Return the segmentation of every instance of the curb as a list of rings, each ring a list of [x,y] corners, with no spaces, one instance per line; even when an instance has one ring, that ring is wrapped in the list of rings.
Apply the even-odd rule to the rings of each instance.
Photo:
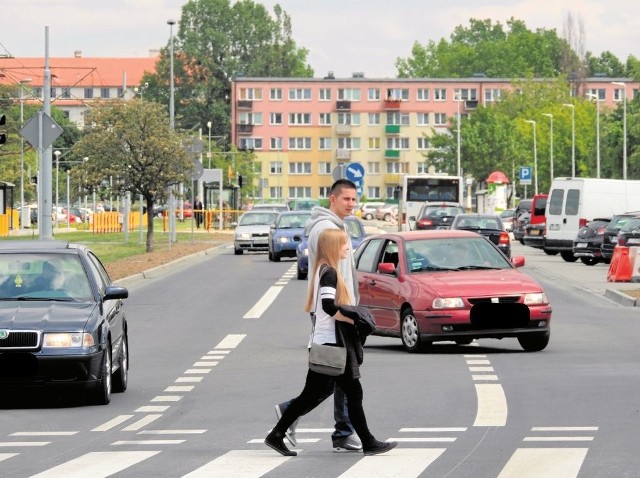
[[[604,295],[607,298],[621,305],[629,307],[634,307],[638,305],[638,300],[635,298],[627,295],[617,290],[610,289],[606,289]]]

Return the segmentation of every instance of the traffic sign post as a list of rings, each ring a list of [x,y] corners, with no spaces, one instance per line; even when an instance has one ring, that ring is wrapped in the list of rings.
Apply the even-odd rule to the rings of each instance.
[[[360,196],[363,194],[363,186],[365,171],[363,165],[359,163],[356,162],[352,163],[347,163],[345,170],[346,179],[350,180],[356,185],[357,191],[357,195]]]
[[[519,180],[520,184],[525,185],[531,185],[532,183],[532,168],[528,166],[524,166],[519,168]]]

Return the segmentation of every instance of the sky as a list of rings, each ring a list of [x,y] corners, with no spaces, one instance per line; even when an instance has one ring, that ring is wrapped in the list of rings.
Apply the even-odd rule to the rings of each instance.
[[[640,30],[637,26],[640,9],[638,0],[484,0],[315,0],[255,0],[271,11],[278,2],[292,19],[293,37],[297,45],[308,50],[308,61],[318,78],[332,71],[337,78],[349,77],[355,72],[361,72],[370,78],[394,78],[396,73],[395,59],[409,57],[414,43],[426,44],[431,40],[448,39],[458,25],[469,26],[469,19],[487,19],[504,24],[512,17],[523,21],[531,31],[539,28],[554,29],[561,38],[568,13],[583,23],[585,34],[585,50],[598,56],[604,51],[610,51],[624,62],[630,54],[640,59]],[[3,20],[0,30],[0,55],[10,54],[15,57],[43,57],[45,53],[45,27],[49,28],[49,57],[71,57],[77,49],[85,57],[143,57],[167,44],[170,34],[169,19],[179,20],[184,0],[5,0]]]

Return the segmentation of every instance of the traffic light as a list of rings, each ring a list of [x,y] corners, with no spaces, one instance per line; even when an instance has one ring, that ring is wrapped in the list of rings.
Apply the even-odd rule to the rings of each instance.
[[[2,114],[1,116],[0,114],[0,130],[4,130],[4,126],[6,125],[6,115]],[[7,134],[3,131],[1,132],[0,133],[0,144],[5,144],[7,139]]]
[[[238,175],[238,185],[241,189],[243,185],[243,177],[242,175]]]

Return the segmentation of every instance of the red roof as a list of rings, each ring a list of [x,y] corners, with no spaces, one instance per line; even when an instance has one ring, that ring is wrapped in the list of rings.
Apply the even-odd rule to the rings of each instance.
[[[505,184],[509,183],[509,181],[507,177],[503,172],[499,171],[495,171],[491,173],[487,179],[488,184],[489,183],[500,183]]]
[[[128,58],[85,58],[81,57],[61,58],[49,58],[49,67],[51,74],[51,86],[56,87],[90,86],[99,87],[111,87],[124,86],[126,73],[126,86],[139,85],[145,72],[154,73],[158,57],[154,57]],[[42,87],[44,82],[44,58],[0,58],[0,84],[5,85],[18,84],[21,80],[30,79],[29,87]]]

